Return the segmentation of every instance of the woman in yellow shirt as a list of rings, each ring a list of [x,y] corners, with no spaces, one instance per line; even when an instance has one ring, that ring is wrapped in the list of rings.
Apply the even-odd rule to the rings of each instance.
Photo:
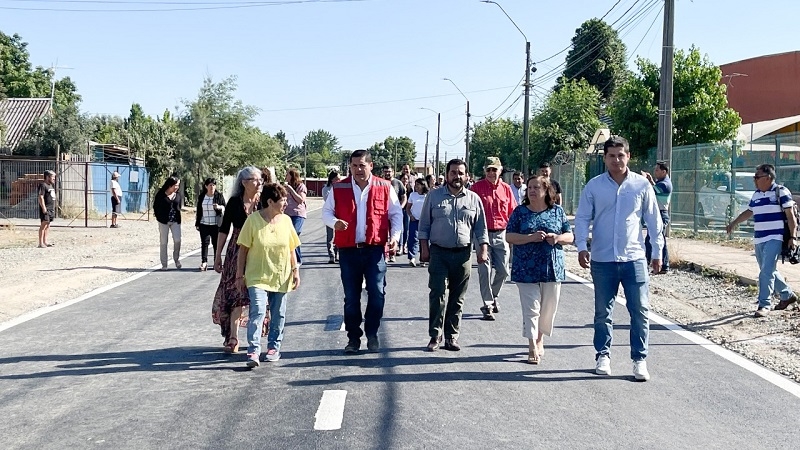
[[[261,202],[264,208],[247,218],[238,237],[239,252],[237,262],[236,278],[238,288],[242,290],[247,289],[250,298],[249,319],[247,329],[248,348],[247,367],[254,368],[260,366],[260,356],[262,328],[267,306],[269,306],[270,316],[267,351],[263,358],[270,362],[279,360],[286,310],[285,299],[286,293],[299,287],[300,281],[295,249],[300,245],[300,241],[289,216],[283,213],[287,203],[287,191],[279,184],[268,184],[263,187],[261,195]]]

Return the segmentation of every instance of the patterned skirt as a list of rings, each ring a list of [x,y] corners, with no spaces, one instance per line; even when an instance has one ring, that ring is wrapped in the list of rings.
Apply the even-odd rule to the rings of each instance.
[[[231,328],[231,315],[234,308],[239,307],[243,308],[239,327],[247,327],[248,313],[250,302],[247,290],[241,291],[236,288],[236,268],[239,250],[237,243],[238,237],[241,230],[237,227],[232,229],[223,264],[223,268],[219,285],[214,297],[212,307],[212,321],[221,327],[221,334],[226,340],[233,335]],[[262,336],[267,336],[270,318],[268,308],[262,329]]]

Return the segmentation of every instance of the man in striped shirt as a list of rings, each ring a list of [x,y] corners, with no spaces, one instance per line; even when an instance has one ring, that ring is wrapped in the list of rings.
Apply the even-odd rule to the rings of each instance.
[[[796,223],[793,211],[794,202],[789,189],[775,183],[776,174],[774,166],[765,163],[757,167],[754,177],[756,188],[748,207],[725,228],[730,234],[736,225],[752,217],[754,221],[754,244],[756,258],[760,269],[758,287],[758,306],[754,317],[764,317],[769,313],[770,300],[775,289],[779,293],[781,300],[773,309],[783,310],[798,299],[777,269],[777,261],[782,252],[784,233],[784,220],[788,225],[788,229],[792,231],[791,247],[795,246],[795,237]]]

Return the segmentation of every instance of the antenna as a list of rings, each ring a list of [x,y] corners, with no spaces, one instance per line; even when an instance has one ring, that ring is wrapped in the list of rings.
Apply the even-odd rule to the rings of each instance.
[[[75,68],[64,66],[58,66],[58,59],[56,59],[56,62],[52,64],[47,70],[50,76],[51,87],[50,100],[51,108],[53,103],[54,97],[54,92],[56,80],[56,69],[62,69],[71,70]]]

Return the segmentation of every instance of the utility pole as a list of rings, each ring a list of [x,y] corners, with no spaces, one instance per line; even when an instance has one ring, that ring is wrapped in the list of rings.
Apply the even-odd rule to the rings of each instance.
[[[523,141],[522,168],[523,177],[528,177],[529,144],[529,124],[530,108],[529,104],[531,63],[530,62],[530,42],[526,39],[526,57],[525,76],[524,99]]]
[[[395,137],[394,142],[394,158],[393,171],[397,171],[397,140]]]
[[[674,0],[665,0],[663,28],[662,60],[660,86],[658,133],[658,146],[657,151],[658,159],[664,161],[671,167],[673,122],[672,118],[673,100],[674,56],[674,47],[673,43],[674,31]]]
[[[437,178],[439,174],[439,159],[440,137],[441,115],[441,113],[437,113],[437,138],[435,154],[435,160],[434,173]]]
[[[428,174],[427,168],[428,160],[428,142],[429,132],[430,131],[426,130],[426,138],[424,150],[424,166],[425,170],[424,170],[426,177]]]
[[[466,121],[465,144],[465,161],[467,165],[467,171],[469,171],[470,163],[470,126],[469,122],[470,118],[470,113],[469,102],[467,99],[466,108]]]

